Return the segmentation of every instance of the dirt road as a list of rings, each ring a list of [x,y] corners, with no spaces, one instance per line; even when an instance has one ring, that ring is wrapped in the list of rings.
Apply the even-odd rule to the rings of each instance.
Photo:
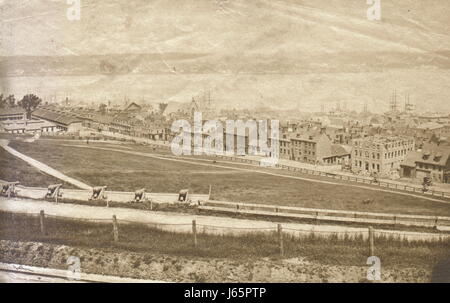
[[[0,146],[13,155],[18,158],[26,162],[32,166],[47,174],[83,189],[87,189],[91,190],[93,188],[88,185],[73,178],[69,177],[45,164],[23,154],[8,146],[8,140],[0,140]]]
[[[236,235],[254,232],[272,232],[277,230],[276,222],[219,217],[195,215],[180,213],[160,212],[129,209],[121,208],[101,207],[67,204],[58,204],[42,201],[0,198],[0,211],[5,211],[18,213],[37,214],[43,209],[46,215],[67,217],[79,219],[85,219],[102,222],[112,221],[112,216],[116,214],[119,224],[134,222],[147,224],[166,231],[188,233],[192,233],[192,220],[197,220],[197,231],[209,234],[231,234]],[[335,235],[342,237],[350,237],[359,236],[368,237],[368,229],[366,228],[325,225],[317,225],[293,223],[282,223],[283,231],[294,236],[304,236],[312,233],[325,237]],[[408,240],[436,241],[443,239],[450,239],[450,234],[441,234],[386,230],[376,230],[376,236],[381,234]]]
[[[0,263],[0,283],[90,283],[94,282],[111,283],[163,283],[163,281],[134,279],[103,275],[82,273],[76,274],[70,272],[66,270],[39,267],[16,264]]]

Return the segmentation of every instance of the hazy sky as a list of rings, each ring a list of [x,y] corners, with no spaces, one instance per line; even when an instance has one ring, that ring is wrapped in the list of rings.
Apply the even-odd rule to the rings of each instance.
[[[91,100],[96,102],[107,99],[121,100],[125,95],[132,99],[154,102],[171,100],[184,102],[209,90],[218,107],[261,105],[316,110],[324,104],[329,108],[337,102],[346,102],[349,108],[361,110],[366,101],[372,111],[386,110],[393,88],[398,90],[400,102],[407,93],[420,110],[450,110],[450,17],[450,2],[439,0],[405,0],[393,1],[381,0],[381,21],[369,21],[366,15],[368,7],[365,0],[132,0],[81,0],[81,17],[79,21],[68,21],[66,14],[69,7],[64,0],[0,0],[1,28],[0,61],[0,88],[2,92],[20,94],[33,91],[46,97],[70,95],[74,99]]]

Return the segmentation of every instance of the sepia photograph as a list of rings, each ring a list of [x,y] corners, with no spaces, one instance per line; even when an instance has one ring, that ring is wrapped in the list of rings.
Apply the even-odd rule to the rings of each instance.
[[[439,0],[0,0],[0,283],[141,283],[182,287],[174,293],[178,301],[264,300],[272,295],[270,285],[319,284],[421,284],[450,283],[450,1]]]

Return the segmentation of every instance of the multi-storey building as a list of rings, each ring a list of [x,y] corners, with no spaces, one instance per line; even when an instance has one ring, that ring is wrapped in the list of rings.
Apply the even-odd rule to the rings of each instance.
[[[405,159],[408,153],[414,151],[415,147],[415,143],[413,137],[399,136],[381,136],[377,135],[353,140],[352,163],[352,171],[355,173],[365,172],[366,173],[376,173],[380,176],[389,176],[391,173],[399,170],[401,162]]]
[[[292,158],[293,160],[312,164],[321,164],[323,160],[323,156],[330,153],[332,144],[333,144],[329,137],[325,133],[314,134],[310,133],[306,133],[294,138],[291,138]]]
[[[423,181],[423,177],[429,177],[435,182],[450,183],[450,147],[446,146],[431,144],[424,145],[422,150],[409,153],[405,161],[401,165],[401,177],[416,179],[420,182]]]

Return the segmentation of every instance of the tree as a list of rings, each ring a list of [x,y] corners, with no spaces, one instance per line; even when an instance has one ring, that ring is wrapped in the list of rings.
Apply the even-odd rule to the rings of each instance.
[[[168,105],[168,103],[159,103],[159,108],[161,116],[162,115],[166,109]]]
[[[0,108],[4,108],[6,105],[6,99],[3,98],[3,94],[0,94]]]
[[[99,110],[102,115],[105,115],[106,114],[107,106],[106,104],[102,103],[99,105]]]
[[[14,96],[15,95],[10,95],[4,100],[6,100],[6,104],[10,107],[15,107],[16,105],[16,100]]]
[[[21,101],[19,101],[19,105],[23,108],[24,108],[27,114],[27,119],[29,119],[31,118],[31,114],[39,105],[42,101],[39,97],[33,94],[28,94],[23,97]]]

